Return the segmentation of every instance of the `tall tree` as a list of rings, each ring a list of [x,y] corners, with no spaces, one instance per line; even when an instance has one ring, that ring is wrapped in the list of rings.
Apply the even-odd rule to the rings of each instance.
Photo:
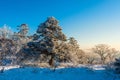
[[[53,65],[54,62],[53,62],[55,58],[55,56],[58,52],[57,48],[60,43],[66,40],[66,36],[62,33],[62,29],[61,28],[58,24],[58,21],[53,17],[49,17],[46,21],[38,26],[37,32],[39,35],[40,42],[40,46],[41,46],[43,50],[41,51],[45,52],[44,51],[48,52],[45,54],[50,55],[51,55],[51,58],[49,62],[50,65]]]
[[[48,19],[43,23],[39,25],[35,35],[34,36],[35,40],[34,38],[33,41],[28,43],[28,49],[30,50],[28,50],[31,54],[32,55],[36,56],[36,55],[38,56],[44,54],[47,56],[48,56],[52,57],[48,60],[50,65],[54,66],[54,62],[56,58],[56,54],[60,53],[58,51],[58,47],[62,42],[66,41],[66,37],[62,32],[62,30],[58,23],[58,21],[53,17],[48,17]]]
[[[80,63],[81,64],[85,62],[84,55],[85,57],[85,54],[83,50],[81,50],[77,41],[74,37],[70,37],[69,40],[68,45],[69,43],[69,53],[71,57],[72,58],[70,58],[73,63],[78,63],[76,64]]]

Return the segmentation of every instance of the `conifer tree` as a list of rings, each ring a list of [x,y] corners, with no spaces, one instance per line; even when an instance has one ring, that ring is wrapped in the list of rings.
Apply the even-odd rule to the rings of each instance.
[[[48,19],[43,23],[39,25],[35,35],[34,34],[34,38],[33,41],[28,43],[29,50],[28,50],[31,54],[32,55],[37,56],[35,55],[39,56],[43,54],[47,55],[45,56],[50,56],[50,58],[47,58],[50,60],[47,60],[50,65],[53,66],[54,66],[54,62],[56,58],[56,54],[60,53],[58,51],[58,47],[62,42],[66,41],[66,37],[62,32],[62,30],[58,23],[58,21],[53,17],[48,17]]]
[[[26,37],[29,30],[29,28],[27,24],[21,24],[20,26],[16,26],[19,28],[16,28],[20,31],[18,33],[20,37]]]
[[[58,52],[57,48],[61,42],[66,40],[66,36],[62,33],[62,29],[61,28],[58,24],[58,21],[53,17],[49,17],[45,22],[38,26],[37,32],[39,35],[40,42],[40,46],[41,46],[43,50],[42,49],[43,52],[46,51],[46,54],[51,56],[51,59],[49,60],[49,64],[53,66],[54,66],[54,62],[53,62],[55,58],[55,56]]]

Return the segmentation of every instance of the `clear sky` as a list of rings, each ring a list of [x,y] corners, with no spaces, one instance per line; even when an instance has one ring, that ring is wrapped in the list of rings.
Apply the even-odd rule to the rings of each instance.
[[[76,38],[80,44],[81,48],[85,49],[90,48],[97,44],[102,44],[100,43],[108,44],[120,50],[120,0],[0,0],[0,26],[2,26],[5,24],[9,25],[13,30],[14,31],[16,30],[16,26],[22,24],[22,23],[26,23],[29,25],[31,34],[35,32],[39,24],[45,21],[48,16],[52,16],[56,17],[60,22],[61,27],[62,25],[63,31],[68,37],[72,36]]]

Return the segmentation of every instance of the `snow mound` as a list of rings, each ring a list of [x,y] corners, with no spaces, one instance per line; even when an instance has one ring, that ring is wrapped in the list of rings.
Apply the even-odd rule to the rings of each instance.
[[[18,65],[14,65],[16,66],[0,66],[0,70],[4,69],[5,70],[14,69],[15,68],[19,68],[21,66]]]
[[[91,66],[87,66],[90,68],[94,70],[105,70],[105,66],[103,65],[93,65]]]

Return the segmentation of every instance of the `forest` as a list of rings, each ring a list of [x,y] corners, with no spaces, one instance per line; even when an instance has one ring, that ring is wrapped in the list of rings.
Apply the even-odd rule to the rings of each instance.
[[[78,42],[73,36],[71,37],[67,37],[62,31],[61,26],[59,26],[59,22],[56,18],[52,17],[48,17],[45,22],[39,24],[38,29],[37,27],[36,33],[31,34],[33,35],[28,35],[29,31],[29,27],[28,24],[22,24],[16,27],[16,30],[17,28],[18,32],[12,32],[8,25],[4,25],[4,26],[0,28],[0,64],[1,66],[12,65],[19,65],[23,67],[26,66],[42,67],[55,68],[60,66],[69,67],[76,67],[80,64],[87,65],[108,65],[108,67],[115,66],[117,66],[115,68],[118,73],[120,73],[119,69],[118,71],[120,64],[120,59],[119,61],[120,52],[114,48],[111,48],[109,45],[105,44],[98,44],[93,47],[94,48],[89,49],[89,51],[85,51],[80,48],[80,44],[78,44]]]

